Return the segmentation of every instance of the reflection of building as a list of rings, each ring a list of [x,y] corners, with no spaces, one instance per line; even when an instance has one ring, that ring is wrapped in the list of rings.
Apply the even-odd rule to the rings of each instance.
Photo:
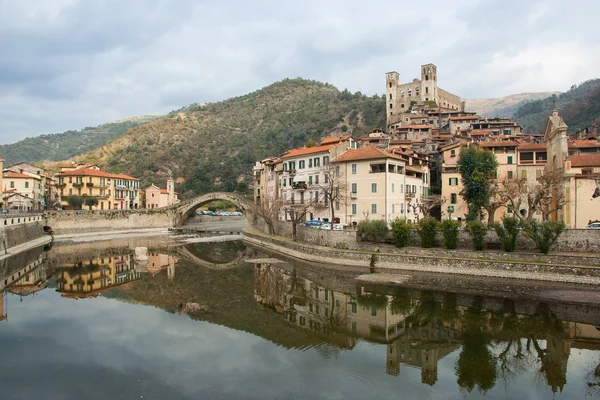
[[[153,276],[165,269],[167,270],[168,279],[173,279],[175,275],[175,264],[178,260],[174,256],[167,254],[152,253],[148,253],[148,258],[147,269],[149,273]]]
[[[6,296],[6,292],[3,290],[1,291],[0,292],[0,321],[3,321],[7,319],[6,301],[5,300]]]
[[[40,265],[35,268],[27,272],[17,281],[9,286],[8,292],[22,296],[32,295],[46,288],[47,286],[47,267],[44,265]]]
[[[73,265],[64,265],[57,275],[57,291],[62,292],[64,297],[68,297],[79,298],[96,296],[111,287],[139,279],[141,274],[135,271],[134,259],[132,255],[124,255],[120,256],[106,257],[92,259],[86,264],[80,263]]]

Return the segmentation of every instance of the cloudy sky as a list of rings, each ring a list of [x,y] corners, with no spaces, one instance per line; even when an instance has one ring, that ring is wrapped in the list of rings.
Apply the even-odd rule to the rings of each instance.
[[[572,84],[598,77],[600,57],[600,34],[596,26],[600,12],[600,2],[596,0],[472,0],[413,2],[393,0],[367,2],[350,0],[291,1],[141,0],[0,0],[0,144],[14,142],[25,137],[91,126],[129,116],[164,113],[193,102],[217,101],[252,91],[287,77],[301,77],[330,82],[338,87],[370,94],[384,92],[384,72],[396,69],[404,82],[418,76],[420,64],[432,62],[437,65],[440,86],[465,98],[494,97],[529,91],[567,90]]]

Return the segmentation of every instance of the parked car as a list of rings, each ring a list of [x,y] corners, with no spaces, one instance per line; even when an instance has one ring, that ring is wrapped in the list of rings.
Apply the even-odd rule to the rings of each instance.
[[[319,220],[310,220],[305,223],[305,226],[309,227],[318,228],[323,224],[323,222]]]
[[[343,225],[339,224],[334,224],[333,226],[333,230],[339,231],[343,231],[344,229]],[[330,231],[331,227],[331,224],[327,223],[325,223],[320,226],[320,229],[325,229],[323,230],[329,229]]]
[[[590,229],[600,229],[600,222],[594,222],[590,224],[585,228]]]

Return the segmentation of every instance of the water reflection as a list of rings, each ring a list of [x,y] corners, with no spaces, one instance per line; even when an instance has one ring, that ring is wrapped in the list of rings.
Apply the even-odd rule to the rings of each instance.
[[[12,263],[0,265],[1,273],[0,320],[7,320],[8,310],[7,299],[18,298],[26,305],[28,298],[47,302],[56,313],[39,320],[40,326],[50,325],[59,318],[66,330],[89,324],[95,331],[107,325],[140,324],[148,315],[149,305],[168,312],[168,324],[152,328],[172,332],[175,338],[187,337],[193,330],[203,336],[208,327],[218,327],[223,352],[234,380],[243,374],[235,368],[237,362],[253,366],[265,357],[269,362],[289,369],[262,373],[260,368],[252,368],[252,379],[263,379],[279,387],[272,398],[285,398],[297,382],[306,392],[301,398],[327,398],[336,394],[341,398],[391,398],[407,390],[411,398],[454,398],[461,392],[464,397],[523,398],[543,399],[554,393],[560,398],[594,398],[600,395],[600,381],[595,371],[600,365],[599,305],[574,305],[556,300],[543,300],[493,293],[479,294],[411,281],[401,285],[386,285],[356,281],[351,274],[268,259],[251,265],[241,262],[243,257],[264,257],[249,251],[239,242],[197,243],[168,249],[150,249],[147,263],[136,262],[133,248],[113,248],[91,254],[55,246],[49,253],[33,253]],[[5,339],[12,340],[17,337],[23,319],[15,318],[0,327]],[[210,358],[186,360],[186,375],[193,365],[212,365],[215,370],[220,367],[217,355]],[[210,386],[214,397],[226,397],[213,376],[193,384]],[[179,367],[168,360],[173,343],[165,343],[165,368],[175,371]],[[101,320],[81,310],[110,311],[111,319]],[[144,363],[144,348],[140,341],[139,355],[130,363]],[[18,314],[34,313],[35,307],[16,307]],[[189,348],[206,351],[202,339]],[[341,379],[335,374],[359,377],[358,382]],[[106,352],[120,353],[115,343],[107,345]],[[73,314],[61,309],[74,310],[68,304],[76,304],[80,312]],[[296,375],[303,367],[309,367],[310,374]],[[163,398],[179,397],[165,391]],[[132,313],[125,305],[139,307]],[[360,386],[362,381],[368,383],[368,390]],[[251,341],[256,347],[242,347]],[[238,357],[241,350],[249,359]],[[147,332],[136,332],[142,339]],[[43,350],[31,347],[33,353]],[[90,299],[76,302],[72,299]]]
[[[287,270],[268,263],[256,264],[254,271],[255,300],[278,313],[296,327],[317,332],[342,348],[353,349],[359,339],[387,346],[385,368],[387,374],[399,376],[403,365],[420,368],[422,384],[433,385],[438,381],[438,365],[440,360],[459,349],[455,370],[458,386],[467,393],[476,389],[484,394],[500,381],[508,385],[520,374],[534,370],[535,379],[543,380],[553,393],[562,392],[567,381],[567,367],[571,348],[600,350],[600,328],[590,324],[559,320],[547,303],[538,303],[532,315],[516,314],[514,300],[506,299],[499,310],[487,310],[483,307],[484,297],[472,295],[469,306],[457,304],[457,296],[453,293],[437,294],[430,291],[398,287],[378,288],[388,293],[369,293],[364,286],[357,285],[355,293],[333,290],[300,276],[297,269]],[[598,379],[593,372],[587,376],[590,390],[598,387]]]

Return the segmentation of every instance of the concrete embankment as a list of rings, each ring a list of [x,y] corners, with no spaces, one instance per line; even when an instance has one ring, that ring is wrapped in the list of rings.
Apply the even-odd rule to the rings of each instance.
[[[243,240],[249,244],[275,252],[303,260],[340,266],[360,267],[369,269],[374,261],[376,270],[401,272],[402,271],[413,271],[491,277],[579,283],[596,285],[600,284],[600,257],[572,255],[574,256],[537,256],[528,261],[522,253],[516,261],[512,253],[490,252],[472,252],[460,251],[454,256],[450,250],[441,251],[435,250],[425,251],[421,249],[412,253],[410,249],[397,252],[387,252],[343,250],[298,242],[282,237],[268,235],[254,228],[246,228],[243,232]]]

